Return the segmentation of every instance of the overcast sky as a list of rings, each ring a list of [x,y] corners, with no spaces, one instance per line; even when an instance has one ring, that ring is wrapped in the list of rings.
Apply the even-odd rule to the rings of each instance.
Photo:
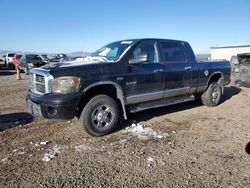
[[[0,50],[16,50],[38,52],[51,52],[94,51],[105,44],[113,41],[125,39],[153,37],[186,40],[192,45],[196,53],[210,53],[210,47],[217,45],[245,43],[250,43],[250,0],[244,0],[161,0],[57,0],[0,0],[0,18],[1,22],[0,37]]]

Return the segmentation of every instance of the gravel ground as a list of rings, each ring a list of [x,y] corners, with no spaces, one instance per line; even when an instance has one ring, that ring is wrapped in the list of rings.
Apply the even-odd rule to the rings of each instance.
[[[250,118],[249,114],[250,108],[250,89],[244,88],[226,87],[222,103],[218,107],[210,108],[201,105],[199,101],[150,110],[135,114],[130,116],[130,120],[125,122],[112,134],[99,138],[90,137],[79,129],[77,119],[68,122],[52,121],[40,118],[34,118],[26,112],[25,99],[28,86],[28,77],[22,74],[22,81],[16,81],[13,71],[1,71],[0,76],[0,149],[0,187],[138,187],[250,187],[250,156],[246,151],[246,147],[250,140]]]

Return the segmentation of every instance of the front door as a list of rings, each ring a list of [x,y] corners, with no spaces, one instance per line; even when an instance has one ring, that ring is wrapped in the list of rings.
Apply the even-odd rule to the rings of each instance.
[[[145,62],[132,63],[128,63],[127,71],[125,77],[124,76],[125,82],[125,93],[128,104],[133,104],[147,101],[151,101],[163,98],[163,87],[164,89],[163,80],[163,75],[164,65],[160,64],[160,61],[157,41],[153,40],[148,40],[140,43],[131,53],[129,57],[130,60],[139,57],[144,54],[147,54],[149,60]]]

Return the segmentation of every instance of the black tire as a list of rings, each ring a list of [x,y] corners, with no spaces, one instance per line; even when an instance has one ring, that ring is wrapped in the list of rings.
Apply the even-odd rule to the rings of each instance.
[[[119,109],[118,105],[113,99],[106,95],[98,95],[94,97],[86,104],[86,105],[83,110],[80,117],[80,121],[79,121],[81,129],[86,131],[86,132],[92,136],[98,137],[112,132],[117,125],[119,121]]]
[[[207,89],[205,93],[203,93],[201,97],[202,101],[202,102],[205,106],[212,107],[217,106],[220,102],[222,94],[222,90],[221,85],[220,85],[216,82],[212,82]]]

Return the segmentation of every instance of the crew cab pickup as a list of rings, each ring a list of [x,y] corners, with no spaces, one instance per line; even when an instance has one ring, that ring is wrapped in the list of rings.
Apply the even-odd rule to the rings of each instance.
[[[101,136],[112,132],[118,124],[120,118],[127,119],[127,112],[135,113],[143,110],[175,104],[194,100],[196,96],[200,95],[204,105],[211,107],[219,104],[225,85],[229,84],[231,71],[230,64],[228,61],[217,61],[197,62],[193,51],[188,42],[175,40],[159,39],[138,39],[134,40],[125,40],[111,43],[103,47],[92,54],[84,58],[82,62],[67,61],[58,64],[48,65],[30,70],[30,84],[27,98],[27,102],[30,112],[44,117],[50,119],[63,119],[68,120],[74,118],[75,116],[79,118],[80,127],[92,136]]]

